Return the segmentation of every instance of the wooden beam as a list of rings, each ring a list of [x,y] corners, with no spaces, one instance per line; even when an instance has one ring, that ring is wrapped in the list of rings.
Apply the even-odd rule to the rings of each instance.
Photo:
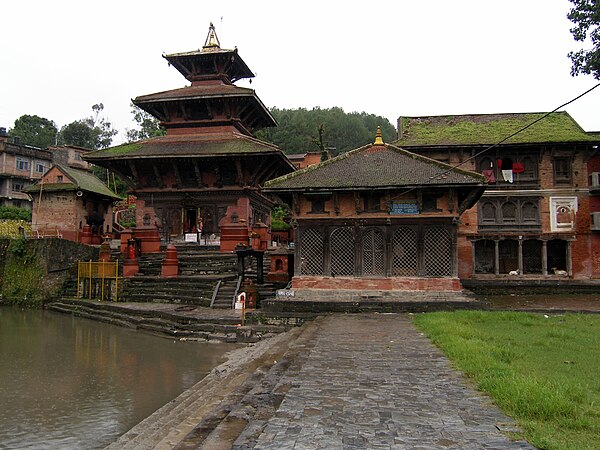
[[[155,163],[152,163],[152,166],[155,177],[159,188],[163,188],[164,186],[163,180],[162,176],[158,167]]]
[[[242,166],[240,158],[236,158],[234,161],[236,169],[238,181],[238,185],[241,187],[245,185],[245,182],[243,174]]]
[[[336,215],[339,215],[340,213],[340,209],[339,196],[337,192],[334,192],[333,195],[334,210]]]
[[[294,192],[293,194],[292,192],[292,207],[295,213],[298,215],[300,214],[300,204],[299,197],[298,193]]]
[[[249,183],[250,185],[254,185],[256,181],[256,179],[258,175],[264,167],[265,165],[269,163],[269,161],[267,158],[263,158],[255,169],[253,173],[250,178]]]
[[[355,207],[356,214],[360,214],[363,211],[360,202],[361,204],[361,200],[359,192],[354,191],[356,192],[353,193],[354,197]]]
[[[199,188],[203,188],[207,186],[203,183],[202,174],[202,173],[196,160],[194,160],[193,165],[195,173],[197,179],[197,183]]]
[[[174,162],[171,163],[174,173],[176,179],[177,187],[183,187],[183,186],[180,173],[176,163]]]
[[[449,212],[453,212],[454,211],[455,203],[455,193],[454,189],[450,189],[449,192],[448,208]]]

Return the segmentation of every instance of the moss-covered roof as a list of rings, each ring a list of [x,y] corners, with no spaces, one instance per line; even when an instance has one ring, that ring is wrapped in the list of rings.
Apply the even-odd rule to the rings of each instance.
[[[67,191],[80,190],[115,199],[121,199],[121,197],[108,188],[103,181],[91,173],[87,171],[64,166],[57,165],[56,167],[66,176],[69,178],[70,182],[60,183],[44,183],[43,185],[39,182],[28,189],[28,192],[39,192],[41,188],[45,191]]]
[[[321,190],[370,189],[421,186],[484,185],[486,179],[480,174],[455,168],[451,166],[388,144],[374,145],[370,144],[321,163],[266,182],[264,186],[265,190],[275,192],[314,189]]]
[[[395,142],[396,145],[407,146],[488,145],[495,144],[538,119],[547,113],[513,113],[509,114],[491,114],[444,116],[401,117],[399,121],[401,127],[399,140]],[[598,137],[591,133],[585,132],[567,112],[561,111],[549,115],[522,132],[504,142],[505,144],[582,142],[597,141]]]
[[[133,143],[129,143],[88,153],[82,158],[92,162],[102,160],[148,158],[191,157],[204,157],[232,155],[273,154],[277,153],[283,155],[277,146],[236,132],[228,132],[226,133],[210,133],[190,135],[161,136]]]

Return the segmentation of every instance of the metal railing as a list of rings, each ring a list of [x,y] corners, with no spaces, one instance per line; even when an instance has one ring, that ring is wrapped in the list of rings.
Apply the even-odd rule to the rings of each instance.
[[[103,302],[105,298],[105,291],[109,289],[109,296],[112,282],[114,279],[114,301],[118,300],[118,261],[110,262],[100,261],[96,262],[90,261],[78,261],[77,298],[86,297],[90,299],[95,298],[99,295]],[[106,285],[108,280],[108,288]]]

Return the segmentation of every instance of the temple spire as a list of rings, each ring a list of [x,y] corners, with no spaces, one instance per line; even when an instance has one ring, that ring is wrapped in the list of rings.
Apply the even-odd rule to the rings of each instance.
[[[374,145],[384,145],[384,143],[382,139],[382,135],[380,126],[378,126],[377,129],[376,136],[375,140]]]
[[[220,49],[220,42],[217,36],[213,23],[211,21],[208,32],[202,52],[207,52],[214,51]]]

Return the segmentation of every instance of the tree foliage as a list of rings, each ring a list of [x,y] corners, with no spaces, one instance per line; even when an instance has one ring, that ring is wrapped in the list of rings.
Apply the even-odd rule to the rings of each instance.
[[[596,79],[600,79],[600,0],[570,0],[573,6],[567,16],[575,26],[570,30],[575,40],[579,42],[584,42],[588,40],[592,44],[592,49],[582,49],[568,54],[573,64],[570,75],[575,76],[581,74],[592,74]]]
[[[278,127],[261,130],[257,133],[257,137],[272,142],[280,147],[286,154],[313,152],[320,152],[319,128],[323,126],[322,143],[331,150],[332,157],[375,141],[376,126],[381,126],[384,142],[391,142],[397,139],[395,129],[388,119],[363,112],[345,113],[342,108],[334,107],[326,109],[316,108],[309,110],[303,108],[297,109],[283,109],[273,108],[271,112],[280,125]]]
[[[139,127],[138,129],[128,129],[126,134],[129,142],[132,142],[158,136],[162,136],[166,134],[165,128],[161,126],[159,121],[154,117],[131,102],[131,112],[135,121]]]
[[[56,138],[58,131],[56,124],[51,120],[34,115],[24,115],[15,120],[14,127],[9,132],[10,135],[21,138],[20,139],[23,143],[41,148],[45,148],[51,145],[55,144]]]
[[[0,206],[0,220],[21,220],[29,222],[31,221],[31,211],[26,209],[12,206]]]
[[[92,115],[87,118],[75,121],[62,127],[60,131],[58,140],[60,145],[71,145],[83,147],[90,149],[100,149],[109,147],[112,142],[112,138],[119,132],[113,129],[111,123],[100,115],[104,108],[104,104],[100,103],[92,106]]]

